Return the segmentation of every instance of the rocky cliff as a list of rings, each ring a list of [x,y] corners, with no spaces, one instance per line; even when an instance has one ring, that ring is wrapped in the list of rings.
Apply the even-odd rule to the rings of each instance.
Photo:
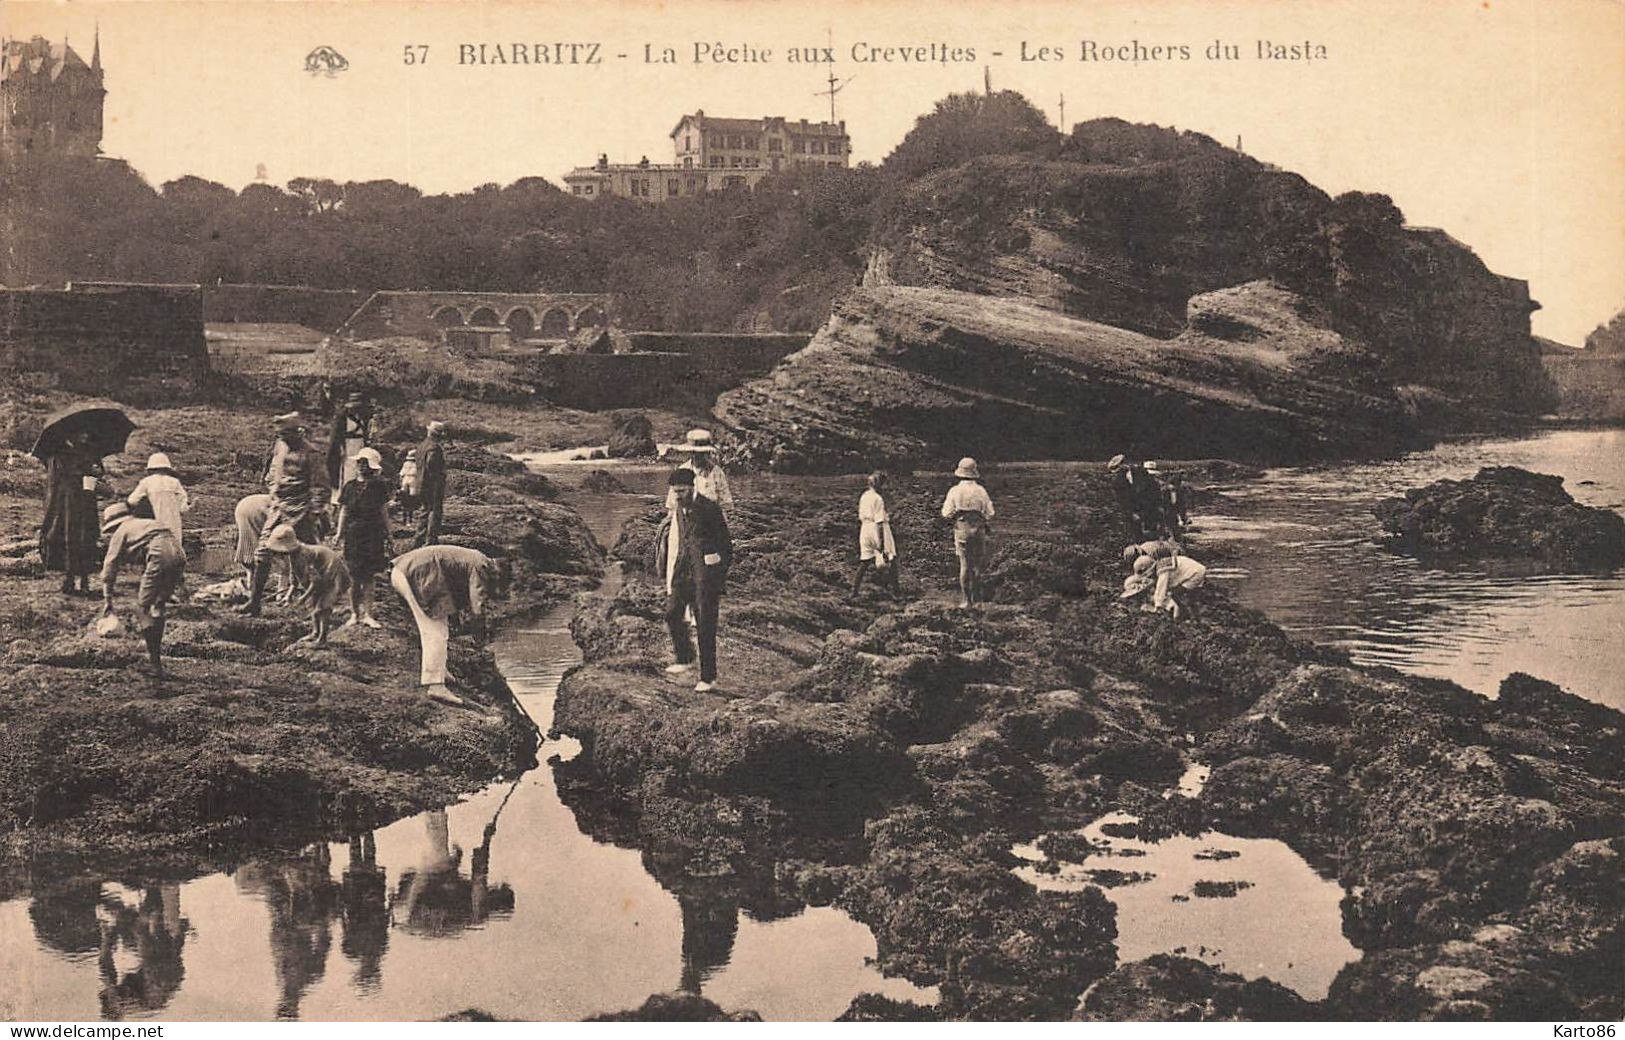
[[[1534,308],[1525,282],[1491,273],[1469,248],[1438,229],[1408,227],[1388,197],[1353,192],[1333,198],[1298,176],[1259,162],[1198,135],[1100,119],[1079,125],[1056,159],[1012,155],[984,157],[909,183],[878,223],[871,238],[897,283],[1021,297],[1068,314],[1167,337],[1182,329],[1187,301],[1194,295],[1259,279],[1270,278],[1325,306],[1336,330],[1371,345],[1389,382],[1425,384],[1483,407],[1519,412],[1540,409],[1549,397],[1527,319]]]
[[[1326,327],[1327,318],[1316,306],[1274,284],[1256,283],[1191,299],[1189,325],[1169,340],[1062,315],[1032,302],[952,290],[894,286],[864,288],[845,298],[813,341],[769,374],[719,397],[716,410],[753,461],[784,472],[831,471],[940,462],[966,454],[1007,459],[1101,457],[1126,448],[1148,453],[1281,460],[1379,452],[1403,447],[1415,431],[1392,391],[1368,375],[1372,365],[1364,348]]]

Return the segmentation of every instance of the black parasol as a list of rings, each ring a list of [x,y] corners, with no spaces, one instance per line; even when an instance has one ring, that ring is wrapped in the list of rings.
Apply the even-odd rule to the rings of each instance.
[[[100,457],[122,453],[135,426],[121,408],[106,402],[81,402],[54,413],[47,421],[30,452],[43,462],[62,449],[68,437],[77,433],[88,434],[90,450]]]

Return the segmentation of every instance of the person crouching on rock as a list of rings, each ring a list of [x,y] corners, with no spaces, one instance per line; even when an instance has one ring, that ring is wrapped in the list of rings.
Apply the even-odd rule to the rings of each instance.
[[[948,492],[941,508],[941,517],[954,520],[954,547],[959,560],[959,581],[962,594],[961,607],[967,607],[979,601],[981,579],[991,554],[991,520],[995,514],[990,497],[979,481],[979,472],[975,458],[967,457],[961,459],[953,475],[960,480]]]
[[[674,470],[668,480],[676,499],[656,534],[656,571],[664,576],[668,597],[665,615],[676,661],[665,670],[676,676],[693,668],[694,653],[686,613],[692,606],[699,647],[700,676],[694,690],[702,694],[714,690],[717,679],[716,645],[720,602],[731,561],[731,537],[720,504],[695,492],[695,473],[689,469]]]
[[[512,574],[507,561],[496,562],[477,550],[460,546],[437,544],[412,550],[396,558],[391,575],[391,585],[407,604],[418,627],[421,653],[420,682],[430,699],[457,707],[467,703],[447,688],[447,659],[451,617],[455,614],[469,620],[482,634],[485,627],[484,615],[486,600],[505,598]]]
[[[867,477],[868,487],[860,498],[858,512],[860,523],[859,549],[860,558],[849,598],[856,599],[864,578],[870,569],[875,570],[878,579],[886,584],[895,600],[903,599],[900,589],[897,562],[897,551],[884,495],[885,475],[877,470]]]
[[[350,591],[352,583],[350,572],[338,552],[326,546],[301,543],[294,526],[283,524],[274,529],[264,543],[267,552],[288,557],[290,568],[304,590],[293,606],[309,610],[312,623],[312,632],[296,641],[324,645],[330,632],[332,615],[335,608]]]
[[[1195,612],[1189,591],[1204,587],[1207,568],[1189,556],[1181,555],[1156,559],[1148,555],[1141,555],[1134,560],[1134,574],[1125,581],[1123,599],[1129,599],[1151,590],[1152,594],[1149,602],[1142,602],[1141,609],[1148,612],[1166,612],[1175,620],[1194,616]]]
[[[339,512],[333,541],[341,548],[353,582],[351,588],[352,615],[347,625],[361,624],[374,629],[383,627],[372,615],[371,607],[374,579],[388,567],[390,530],[388,507],[391,489],[382,476],[382,458],[374,448],[361,448],[352,461],[357,475],[345,484],[338,498]]]
[[[167,604],[178,588],[184,575],[185,555],[177,539],[163,521],[133,517],[127,502],[116,502],[103,512],[102,531],[110,537],[101,573],[104,604],[103,617],[113,616],[118,573],[124,564],[142,561],[144,566],[137,596],[140,631],[146,644],[155,679],[164,679],[161,650]]]

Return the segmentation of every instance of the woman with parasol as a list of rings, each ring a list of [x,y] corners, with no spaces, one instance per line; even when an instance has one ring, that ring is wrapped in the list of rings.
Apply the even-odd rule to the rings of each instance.
[[[89,595],[89,578],[99,567],[97,497],[98,480],[103,474],[102,457],[121,452],[134,425],[118,407],[80,404],[50,417],[30,452],[47,466],[47,491],[39,541],[41,557],[46,569],[63,572],[62,593]]]

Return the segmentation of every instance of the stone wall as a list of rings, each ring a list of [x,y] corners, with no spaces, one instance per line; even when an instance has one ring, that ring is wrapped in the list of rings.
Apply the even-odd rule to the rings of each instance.
[[[204,321],[210,323],[269,323],[302,325],[324,333],[332,333],[341,327],[367,299],[368,294],[358,290],[331,290],[297,286],[233,284],[229,285],[206,285],[202,287]]]
[[[78,392],[122,397],[132,388],[187,386],[210,371],[205,340],[201,291],[197,287],[119,284],[73,285],[67,290],[0,290],[0,379],[54,385]]]

